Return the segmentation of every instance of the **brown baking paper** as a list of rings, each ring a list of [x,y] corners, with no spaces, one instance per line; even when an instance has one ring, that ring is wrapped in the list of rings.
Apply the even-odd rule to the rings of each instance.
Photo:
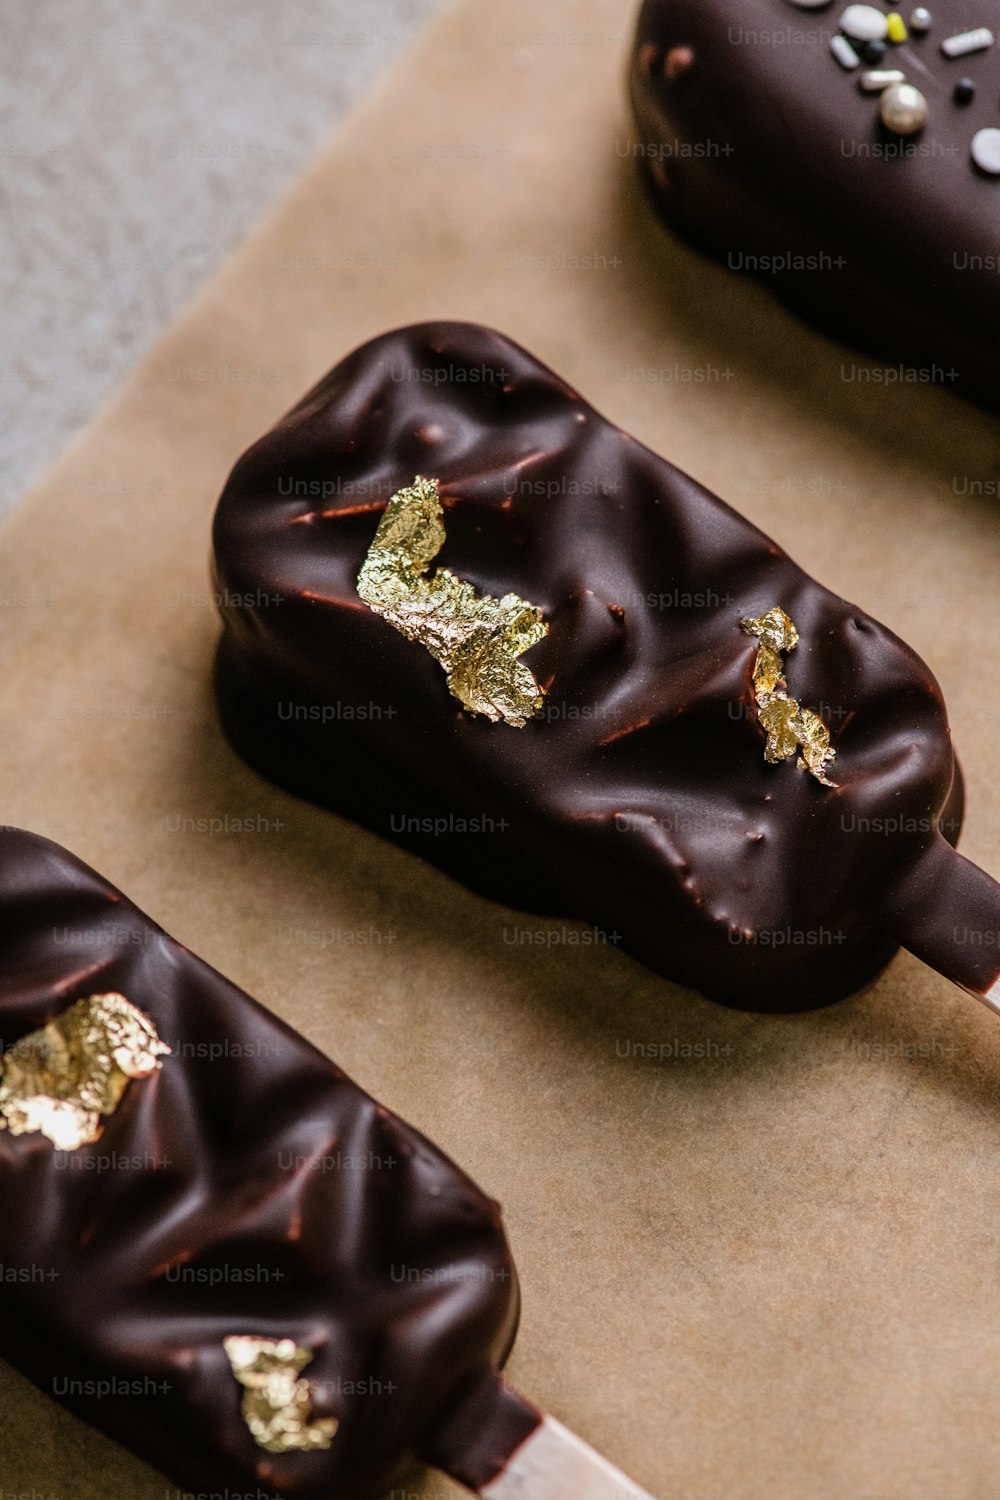
[[[582,947],[573,924],[531,921],[474,897],[411,857],[262,783],[226,748],[213,715],[208,676],[218,628],[208,592],[209,525],[217,493],[238,453],[352,346],[398,323],[439,316],[485,320],[522,341],[615,419],[761,523],[810,571],[893,626],[926,657],[943,682],[968,780],[967,854],[999,873],[997,580],[1000,575],[1000,434],[996,422],[940,390],[860,385],[861,361],[799,325],[758,288],[684,250],[654,223],[637,183],[622,87],[631,18],[618,0],[467,1],[446,14],[337,135],[276,213],[233,259],[17,514],[2,536],[2,753],[5,820],[55,838],[110,877],[167,929],[302,1030],[386,1103],[426,1132],[502,1200],[526,1293],[512,1380],[663,1500],[975,1500],[1000,1494],[1000,1023],[905,954],[870,990],[825,1012],[775,1019],[731,1013],[655,977],[607,943]],[[65,1500],[164,1500],[173,1487],[4,1369],[2,1488]],[[434,1475],[406,1495],[450,1497],[459,1491]]]

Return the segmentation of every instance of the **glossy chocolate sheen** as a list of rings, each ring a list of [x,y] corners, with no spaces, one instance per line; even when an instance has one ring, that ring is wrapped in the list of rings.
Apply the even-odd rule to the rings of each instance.
[[[940,691],[928,667],[884,627],[812,581],[770,540],[713,495],[603,419],[555,375],[503,336],[468,324],[437,323],[391,332],[352,353],[236,464],[215,521],[216,566],[225,626],[215,676],[223,725],[233,744],[264,776],[421,854],[474,889],[514,907],[589,920],[655,969],[730,1004],[760,1010],[809,1008],[847,995],[879,971],[897,947],[899,890],[920,910],[952,854],[963,798]],[[541,715],[520,729],[463,713],[429,651],[402,636],[360,601],[355,581],[388,498],[418,474],[440,478],[447,538],[438,561],[493,596],[510,591],[543,608],[550,634],[523,657],[548,692]],[[826,717],[837,753],[832,790],[795,766],[766,764],[752,681],[756,645],[739,623],[778,604],[789,613],[802,639],[786,663],[790,692]]]
[[[45,839],[11,830],[0,832],[0,1017],[5,1050],[85,996],[117,990],[150,1017],[172,1052],[155,1076],[132,1081],[97,1144],[59,1153],[43,1135],[0,1132],[0,1260],[3,1270],[0,1352],[43,1390],[192,1492],[262,1493],[301,1500],[376,1500],[414,1457],[468,1464],[474,1480],[484,1483],[541,1418],[500,1384],[496,1371],[512,1343],[518,1311],[517,1280],[496,1206],[434,1146],[363,1092],[302,1038],[173,940],[93,871]],[[292,1339],[315,1355],[304,1376],[317,1386],[314,1415],[340,1418],[329,1450],[274,1456],[257,1446],[241,1414],[242,1390],[231,1373],[223,1341],[230,1333]]]
[[[631,67],[631,91],[636,133],[632,145],[657,207],[674,230],[734,268],[749,270],[804,318],[890,363],[894,380],[958,389],[996,409],[1000,402],[995,356],[1000,341],[1000,178],[981,172],[971,160],[971,141],[980,128],[1000,127],[1000,46],[953,61],[941,55],[940,42],[951,33],[987,26],[1000,35],[996,6],[984,0],[935,0],[931,32],[888,47],[882,67],[900,69],[928,100],[930,119],[922,134],[905,138],[888,133],[879,117],[879,98],[860,91],[858,72],[846,73],[829,50],[847,1],[805,10],[783,0],[646,0],[640,13]],[[976,97],[965,107],[952,100],[955,83],[966,76],[976,83]],[[693,66],[679,69],[676,49],[691,49]],[[783,256],[805,260],[782,270]]]

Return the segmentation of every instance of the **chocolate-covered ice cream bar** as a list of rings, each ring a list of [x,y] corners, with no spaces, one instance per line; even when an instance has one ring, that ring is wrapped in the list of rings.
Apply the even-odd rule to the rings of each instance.
[[[475,326],[440,322],[394,331],[353,352],[236,463],[215,516],[215,559],[224,623],[215,676],[222,723],[236,749],[269,779],[419,853],[475,890],[517,908],[592,921],[655,969],[736,1007],[787,1011],[835,1001],[872,979],[903,943],[958,983],[985,997],[998,979],[993,946],[956,945],[954,927],[998,928],[1000,887],[953,851],[963,811],[962,786],[940,690],[929,668],[891,632],[805,575],[779,547],[716,497],[605,420],[559,378],[507,338]]]
[[[961,390],[995,409],[1000,403],[995,357],[1000,337],[997,225],[1000,219],[1000,17],[988,0],[940,0],[927,10],[803,0],[646,0],[639,15],[629,82],[637,133],[631,145],[657,207],[672,229],[732,267],[756,276],[805,319],[890,363],[884,380]]]
[[[312,1046],[167,935],[93,871],[45,838],[0,830],[0,1194],[0,1260],[4,1267],[0,1353],[47,1393],[192,1492],[261,1493],[287,1500],[376,1500],[415,1460],[433,1464],[488,1497],[552,1500],[577,1466],[581,1492],[599,1499],[631,1488],[622,1476],[505,1384],[499,1372],[514,1339],[519,1307],[517,1278],[497,1206],[432,1144],[368,1096]]]

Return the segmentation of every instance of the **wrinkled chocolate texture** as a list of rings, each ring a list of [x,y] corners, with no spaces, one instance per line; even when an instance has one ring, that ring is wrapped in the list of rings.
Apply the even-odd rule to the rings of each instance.
[[[141,1457],[186,1492],[260,1493],[288,1500],[378,1500],[418,1458],[469,1470],[479,1482],[539,1423],[538,1413],[503,1388],[497,1372],[512,1343],[518,1314],[518,1286],[498,1207],[434,1146],[356,1086],[312,1046],[167,935],[92,870],[42,837],[0,830],[0,1035],[9,1066],[21,1042],[67,1019],[92,991],[125,997],[149,1022],[139,1055],[163,1066],[129,1082],[99,1136],[67,1154],[39,1133],[0,1132],[0,1263],[5,1268],[0,1353],[48,1394]]]
[[[480,893],[519,909],[590,922],[655,969],[714,998],[749,1009],[795,1009],[829,1002],[856,990],[889,962],[901,936],[914,948],[935,911],[941,919],[929,960],[942,966],[955,918],[969,920],[968,867],[952,853],[963,811],[962,787],[940,690],[929,667],[885,627],[810,579],[778,546],[711,493],[608,422],[551,371],[502,335],[472,325],[435,323],[390,332],[353,352],[237,462],[218,507],[214,532],[217,585],[226,602],[215,680],[222,724],[236,750],[269,779],[416,852]],[[543,709],[515,734],[459,710],[433,657],[393,633],[358,599],[356,581],[385,505],[417,473],[438,475],[449,505],[441,562],[481,593],[532,600],[550,629],[523,657],[545,692]],[[761,619],[778,602],[801,640],[789,664],[795,695],[829,730],[838,786],[768,762],[753,677],[757,650],[740,621]],[[962,982],[991,983],[994,959],[969,947],[961,958]],[[955,912],[934,893],[958,871]],[[982,876],[984,911],[992,911],[996,889]]]

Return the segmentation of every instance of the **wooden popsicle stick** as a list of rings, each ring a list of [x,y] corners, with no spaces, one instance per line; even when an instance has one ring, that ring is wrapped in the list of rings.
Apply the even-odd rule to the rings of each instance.
[[[541,1425],[513,1455],[502,1474],[481,1490],[482,1500],[653,1500],[650,1495],[627,1479],[625,1475],[595,1452],[573,1433],[553,1418],[546,1416]]]
[[[980,1001],[994,1011],[1000,1014],[1000,979],[998,979],[989,990],[984,993],[977,992],[973,992]]]

